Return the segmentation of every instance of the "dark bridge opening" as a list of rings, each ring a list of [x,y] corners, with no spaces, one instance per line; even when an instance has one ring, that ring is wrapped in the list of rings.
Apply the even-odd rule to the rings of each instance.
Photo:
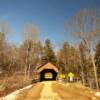
[[[40,74],[40,81],[51,81],[49,80],[53,81],[51,80],[56,80],[57,74],[57,72],[52,69],[45,69],[41,71]]]

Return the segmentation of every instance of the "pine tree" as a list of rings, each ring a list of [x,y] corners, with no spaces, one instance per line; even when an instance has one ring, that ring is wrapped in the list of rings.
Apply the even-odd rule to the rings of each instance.
[[[64,42],[62,45],[62,46],[58,54],[58,58],[60,69],[60,70],[66,72],[64,71],[68,71],[68,68],[67,68],[69,61],[69,47],[70,47],[68,42]]]
[[[79,57],[78,53],[75,48],[68,43],[69,42],[64,42],[62,45],[62,46],[58,54],[58,60],[60,68],[62,68],[64,71],[66,73],[71,71],[76,73],[78,68],[79,62]]]
[[[48,38],[45,42],[45,45],[43,49],[43,53],[41,59],[41,63],[44,64],[50,62],[54,64],[56,64],[56,57],[54,51],[53,51],[51,42]]]

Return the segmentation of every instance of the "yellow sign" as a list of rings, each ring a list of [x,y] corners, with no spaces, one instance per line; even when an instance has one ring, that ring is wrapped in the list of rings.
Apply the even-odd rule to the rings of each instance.
[[[60,74],[60,78],[65,78],[65,75],[64,74]]]
[[[73,77],[71,78],[75,77],[75,74],[71,72],[69,72],[68,75],[68,77]]]

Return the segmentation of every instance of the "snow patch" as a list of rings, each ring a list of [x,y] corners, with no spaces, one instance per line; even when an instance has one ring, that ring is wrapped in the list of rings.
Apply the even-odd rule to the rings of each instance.
[[[100,97],[100,92],[96,92],[95,95],[96,96]]]
[[[28,85],[30,86],[27,86],[14,92],[6,96],[1,98],[0,100],[15,100],[17,95],[22,91],[26,89],[28,89],[32,87],[32,85]]]

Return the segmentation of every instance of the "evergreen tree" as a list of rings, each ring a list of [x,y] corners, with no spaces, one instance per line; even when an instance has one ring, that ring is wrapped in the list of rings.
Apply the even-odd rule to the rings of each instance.
[[[45,42],[45,45],[43,49],[43,53],[41,59],[41,63],[44,64],[50,62],[54,64],[56,64],[56,57],[54,51],[53,51],[51,42],[48,38]]]
[[[64,42],[62,45],[62,46],[58,54],[58,59],[59,65],[61,69],[64,69],[65,74],[66,72],[70,72],[71,71],[76,73],[77,72],[77,68],[79,63],[79,57],[78,53],[74,47],[70,45],[69,44],[68,42]]]
[[[69,53],[70,55],[69,51],[69,47],[70,47],[68,43],[69,42],[64,42],[62,45],[62,46],[58,54],[58,59],[59,63],[58,61],[60,68],[60,70],[66,72],[64,71],[68,71],[68,68],[67,68],[69,61]]]

